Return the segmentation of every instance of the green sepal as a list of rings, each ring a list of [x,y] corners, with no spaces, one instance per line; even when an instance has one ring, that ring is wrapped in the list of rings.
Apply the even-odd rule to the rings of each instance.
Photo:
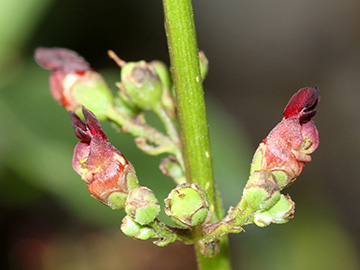
[[[183,184],[172,190],[167,199],[165,199],[166,208],[165,209],[166,214],[171,217],[171,218],[176,225],[182,228],[188,228],[196,226],[202,224],[205,220],[207,216],[208,212],[209,204],[206,197],[205,192],[196,184]]]
[[[281,189],[289,184],[288,181],[288,177],[286,172],[282,171],[272,171],[272,172],[276,179],[278,184]]]
[[[256,171],[250,176],[243,193],[243,198],[248,204],[248,205],[256,211],[259,210],[266,210],[273,206],[280,198],[280,189],[277,183],[275,178],[272,173],[265,171]]]
[[[72,94],[74,98],[79,104],[84,105],[88,109],[94,113],[100,121],[106,119],[109,107],[113,105],[114,98],[107,85],[103,77],[99,73],[90,71],[89,70],[88,74],[89,78],[85,80],[80,81],[73,86],[72,90]],[[82,115],[81,106],[76,112],[77,114]]]
[[[254,222],[257,226],[262,227],[270,225],[272,223],[281,224],[285,223],[289,221],[289,219],[293,218],[295,206],[295,204],[291,199],[289,196],[281,195],[281,196],[277,203],[272,207],[269,210],[261,212],[260,211],[255,213],[254,216]]]
[[[111,208],[115,210],[124,210],[125,206],[125,203],[128,196],[127,194],[119,192],[114,192],[110,194],[108,198],[108,202]]]
[[[145,240],[156,237],[156,234],[150,227],[141,225],[128,216],[126,216],[123,220],[122,222],[121,229],[124,234],[133,238],[141,240]]]
[[[170,90],[172,86],[171,78],[170,74],[169,69],[163,62],[156,60],[149,63],[155,69],[155,71],[159,78],[164,88]]]
[[[260,144],[253,157],[253,158],[250,169],[250,175],[251,175],[256,171],[258,171],[262,169],[262,161],[263,157],[262,144]]]
[[[122,85],[124,89],[122,89],[130,100],[137,106],[141,109],[145,110],[149,110],[153,109],[157,107],[161,101],[162,91],[163,86],[159,77],[152,66],[148,64],[144,61],[138,62],[129,62],[122,68],[121,73]]]
[[[125,210],[128,215],[138,223],[142,225],[147,225],[154,221],[158,215],[160,211],[160,206],[156,197],[152,190],[142,186],[138,186],[130,191],[125,205]]]

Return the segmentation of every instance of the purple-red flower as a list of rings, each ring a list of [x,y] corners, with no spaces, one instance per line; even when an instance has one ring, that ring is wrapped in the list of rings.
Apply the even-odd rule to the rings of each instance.
[[[51,70],[51,74],[49,79],[51,92],[54,99],[68,111],[76,111],[81,110],[81,106],[83,105],[95,112],[99,119],[105,119],[107,116],[108,108],[112,106],[113,102],[113,96],[104,79],[98,72],[91,70],[90,65],[80,56],[76,52],[62,48],[38,48],[35,52],[35,59],[43,67]]]
[[[92,72],[89,65],[83,57],[79,56],[76,52],[63,48],[37,48],[35,52],[35,59],[42,67],[52,70],[49,80],[52,97],[68,110],[75,110],[82,105],[78,103],[71,90],[74,84],[83,79],[84,76],[89,76],[88,72]]]
[[[259,146],[258,150],[255,154],[253,162],[253,170],[265,170],[273,172],[284,172],[287,178],[283,185],[286,186],[293,182],[299,176],[303,169],[305,163],[311,161],[310,154],[315,151],[319,144],[319,140],[318,131],[314,123],[311,119],[316,113],[316,108],[320,100],[321,90],[318,88],[302,88],[291,98],[284,111],[283,118],[281,122],[272,130]]]
[[[123,208],[128,191],[138,185],[133,167],[121,153],[109,141],[102,128],[100,123],[94,114],[83,106],[83,114],[87,122],[86,124],[75,112],[70,112],[72,124],[76,135],[81,141],[75,146],[72,164],[74,169],[88,185],[91,195],[101,201],[101,202],[114,208],[114,202],[108,198],[113,194],[119,199],[123,201],[120,208]],[[132,176],[129,178],[129,173]]]

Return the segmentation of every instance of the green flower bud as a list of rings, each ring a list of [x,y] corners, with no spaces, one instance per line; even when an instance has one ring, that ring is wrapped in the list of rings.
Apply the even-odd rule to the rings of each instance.
[[[273,206],[280,198],[280,189],[277,183],[275,178],[272,173],[265,171],[256,171],[250,176],[243,193],[243,199],[247,202],[249,206],[255,210],[266,210]]]
[[[208,212],[209,204],[206,198],[205,192],[200,188],[198,184],[183,184],[172,190],[167,199],[165,199],[165,206],[166,204],[165,212],[173,221],[176,225],[182,228],[187,228],[196,226],[202,224],[205,220],[207,216]]]
[[[129,192],[128,197],[125,204],[125,210],[128,216],[129,216],[133,219],[138,223],[142,225],[146,225],[154,221],[158,215],[160,211],[160,206],[156,197],[153,191],[146,187],[138,186],[133,189]]]
[[[149,227],[141,225],[128,216],[126,216],[122,221],[121,229],[124,234],[133,238],[141,240],[146,240],[155,237],[156,233]]]
[[[172,85],[171,78],[168,67],[163,63],[160,61],[155,60],[155,61],[150,62],[150,65],[154,68],[156,73],[159,77],[163,87],[163,91],[162,94],[161,101],[164,107],[167,109],[169,114],[175,114],[175,107],[176,107],[174,99],[174,95],[172,89]]]
[[[295,210],[295,203],[291,200],[290,196],[281,195],[280,199],[277,202],[277,203],[268,210],[263,212],[258,212],[254,214],[254,222],[257,226],[262,227],[270,225],[272,223],[281,224],[286,223],[289,219],[293,218]]]
[[[141,109],[145,110],[149,110],[155,108],[161,102],[162,90],[162,85],[161,81],[159,77],[155,71],[154,67],[148,64],[144,60],[139,62],[129,62],[122,68],[121,73],[122,84],[124,89],[125,93],[133,103]]]
[[[199,58],[200,68],[201,78],[203,82],[208,72],[209,68],[209,62],[204,52],[202,51],[199,52]]]
[[[171,79],[169,71],[169,69],[163,62],[156,60],[153,61],[149,63],[154,69],[160,80],[164,88],[169,89],[171,89],[172,83],[171,84]]]

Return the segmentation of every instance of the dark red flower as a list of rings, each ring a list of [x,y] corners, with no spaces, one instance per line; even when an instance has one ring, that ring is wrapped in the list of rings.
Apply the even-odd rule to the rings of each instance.
[[[90,71],[90,65],[80,56],[76,52],[62,48],[36,48],[35,55],[35,60],[42,66],[52,71],[51,75],[49,79],[52,97],[68,110],[75,110],[80,106],[71,94],[71,87],[84,76],[86,71]]]
[[[87,184],[91,195],[101,201],[101,202],[114,208],[123,208],[129,190],[138,185],[134,169],[132,165],[127,160],[108,140],[102,128],[100,123],[94,114],[83,106],[83,113],[87,123],[85,123],[75,112],[70,112],[72,124],[74,128],[76,136],[81,140],[74,149],[73,162],[73,168]],[[115,203],[109,195],[121,200],[120,207],[114,207]]]
[[[291,98],[284,111],[284,116],[282,120],[269,134],[260,145],[254,156],[252,168],[252,172],[256,170],[268,170],[282,177],[287,177],[281,185],[286,186],[293,182],[300,174],[304,166],[304,162],[311,162],[311,156],[309,155],[315,151],[319,144],[319,140],[318,131],[314,123],[311,119],[316,113],[316,107],[320,100],[321,90],[318,88],[302,88]],[[278,172],[283,172],[282,176]]]
[[[93,110],[100,119],[106,118],[107,108],[113,103],[113,97],[103,77],[98,72],[91,70],[90,66],[83,57],[79,56],[76,52],[62,48],[38,48],[35,52],[35,60],[43,67],[51,70],[51,74],[49,80],[52,97],[69,111],[75,111],[80,110],[82,105],[84,105]]]

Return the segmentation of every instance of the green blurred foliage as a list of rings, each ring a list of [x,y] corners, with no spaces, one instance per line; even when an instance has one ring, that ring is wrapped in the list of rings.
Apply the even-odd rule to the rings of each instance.
[[[38,211],[59,212],[54,219],[69,219],[69,231],[65,228],[53,238],[58,239],[52,242],[55,257],[40,255],[39,260],[47,258],[40,269],[54,269],[48,265],[58,265],[59,269],[96,269],[96,260],[102,259],[83,250],[93,248],[92,252],[110,246],[109,253],[115,252],[116,257],[108,256],[108,260],[114,260],[101,269],[112,269],[118,259],[117,248],[126,254],[126,244],[133,249],[145,250],[150,254],[159,253],[159,248],[142,242],[134,243],[118,236],[107,237],[109,228],[115,229],[119,227],[124,214],[104,206],[90,197],[85,184],[71,168],[72,151],[77,141],[70,123],[69,115],[50,96],[48,82],[49,72],[42,69],[34,63],[28,44],[37,42],[31,38],[51,0],[20,0],[14,1],[0,0],[0,184],[0,216],[3,220],[1,226],[3,232],[11,231],[13,226],[18,224],[6,223],[12,212],[23,209],[31,214]],[[333,209],[334,202],[329,203],[327,197],[318,197],[316,191],[311,191],[303,198],[301,193],[295,193],[297,183],[288,190],[296,204],[295,219],[284,225],[274,225],[261,229],[253,225],[245,227],[247,233],[231,236],[234,269],[360,269],[359,260],[354,241]],[[238,202],[247,178],[253,150],[246,135],[237,122],[216,99],[208,98],[208,109],[213,161],[216,181],[222,196],[225,209]],[[174,186],[170,179],[162,175],[158,168],[160,158],[147,156],[137,149],[130,135],[119,134],[109,123],[104,123],[104,128],[110,140],[134,165],[141,183],[155,191],[163,207],[163,201]],[[119,75],[118,70],[109,70],[102,72],[112,88]],[[83,226],[95,227],[97,231],[90,239],[78,236]],[[18,243],[27,239],[27,234],[13,242],[6,238],[9,244],[3,246],[13,250]],[[134,54],[142,49],[140,45],[132,48]],[[181,256],[181,250],[165,257]],[[87,245],[93,240],[102,247]],[[123,265],[123,269],[144,269],[147,267],[129,268]],[[111,230],[111,234],[120,234],[119,230]],[[69,251],[76,252],[77,256],[69,255]],[[77,241],[75,247],[71,247],[75,238]],[[163,213],[160,219],[168,219]],[[137,31],[135,26],[128,31]],[[172,246],[164,248],[172,251]],[[66,258],[66,262],[61,262],[61,258]],[[24,265],[23,269],[32,269]],[[180,245],[173,245],[177,250]]]

